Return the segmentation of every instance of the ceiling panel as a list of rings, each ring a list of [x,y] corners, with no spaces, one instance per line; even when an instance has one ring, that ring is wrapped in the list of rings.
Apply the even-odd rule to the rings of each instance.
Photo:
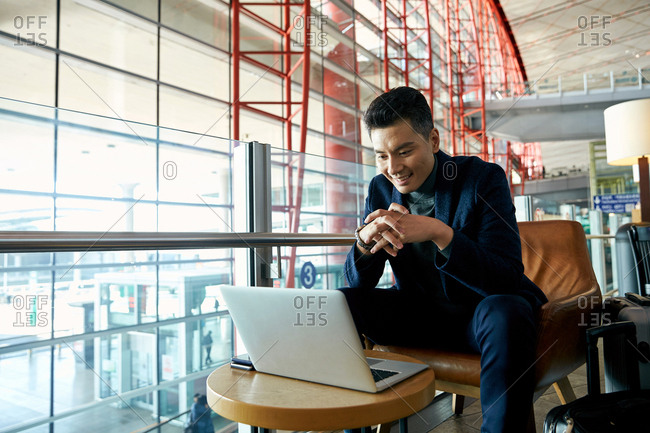
[[[530,82],[541,80],[553,83],[561,74],[563,83],[571,80],[578,83],[584,74],[595,76],[609,75],[609,71],[619,74],[636,75],[636,68],[650,68],[650,2],[646,0],[587,0],[565,1],[533,0],[500,0],[512,29]],[[646,79],[650,81],[650,74],[645,73]]]

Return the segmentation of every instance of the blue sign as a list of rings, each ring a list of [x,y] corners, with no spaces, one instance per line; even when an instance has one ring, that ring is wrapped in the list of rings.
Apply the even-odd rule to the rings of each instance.
[[[310,262],[305,262],[301,269],[300,278],[301,283],[303,287],[309,289],[313,287],[315,283],[316,277],[316,269],[314,265]]]
[[[640,201],[640,196],[637,192],[632,194],[623,194],[601,195],[593,196],[594,208],[605,213],[630,213]]]

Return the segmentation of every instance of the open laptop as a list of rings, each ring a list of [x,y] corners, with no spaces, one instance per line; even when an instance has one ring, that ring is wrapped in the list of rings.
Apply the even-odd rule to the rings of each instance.
[[[264,287],[219,286],[220,291],[255,369],[261,372],[374,393],[385,389],[427,368],[425,364],[369,358],[365,357],[344,293],[337,290],[280,289]]]

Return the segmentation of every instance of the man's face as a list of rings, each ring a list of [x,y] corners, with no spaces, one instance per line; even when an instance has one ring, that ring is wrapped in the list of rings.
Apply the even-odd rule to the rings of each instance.
[[[400,193],[405,194],[415,191],[423,184],[433,169],[435,161],[434,155],[439,149],[439,140],[438,131],[434,128],[427,139],[416,132],[407,121],[400,121],[386,128],[374,129],[371,133],[371,139],[375,151],[377,166],[381,172],[396,188]]]

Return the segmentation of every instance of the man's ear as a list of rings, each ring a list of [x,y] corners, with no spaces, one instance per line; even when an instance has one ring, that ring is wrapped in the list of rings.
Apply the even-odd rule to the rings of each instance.
[[[430,133],[429,138],[429,143],[430,143],[432,147],[432,151],[434,154],[438,152],[440,147],[440,142],[439,133],[437,129],[433,128]]]

